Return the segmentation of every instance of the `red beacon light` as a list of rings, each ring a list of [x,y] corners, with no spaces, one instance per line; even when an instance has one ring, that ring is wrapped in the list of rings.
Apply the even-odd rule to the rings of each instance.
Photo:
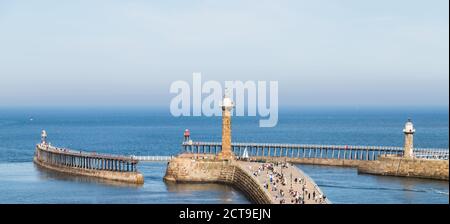
[[[190,140],[190,133],[189,129],[185,129],[184,134],[184,141],[186,142]]]

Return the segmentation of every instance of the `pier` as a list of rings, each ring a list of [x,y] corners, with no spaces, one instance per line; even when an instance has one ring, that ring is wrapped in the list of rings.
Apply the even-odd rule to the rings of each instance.
[[[329,145],[291,144],[275,144],[253,143],[232,143],[232,149],[237,158],[246,158],[249,160],[263,162],[284,161],[292,163],[301,164],[322,165],[333,166],[356,167],[358,172],[381,175],[403,176],[443,180],[449,180],[449,149],[437,148],[414,148],[411,155],[406,156],[404,147],[374,146]],[[205,156],[217,155],[221,148],[221,143],[217,142],[202,142],[184,141],[182,145],[183,152],[188,153]]]
[[[176,156],[126,156],[95,153],[51,146],[47,141],[47,133],[43,130],[41,143],[37,144],[33,161],[40,166],[60,172],[77,175],[81,175],[136,184],[144,184],[143,176],[137,169],[138,162],[168,162],[164,181],[202,183],[209,182],[227,184],[235,187],[245,194],[252,202],[262,204],[327,204],[331,203],[315,182],[293,163],[356,167],[360,173],[409,177],[428,178],[449,181],[449,150],[432,148],[413,148],[413,137],[415,130],[411,121],[407,121],[403,130],[405,137],[404,147],[384,146],[326,145],[306,144],[254,143],[237,143],[231,141],[231,111],[234,103],[228,98],[224,98],[222,108],[222,142],[196,142],[191,140],[189,130],[185,129],[181,153]]]
[[[294,166],[293,164],[281,162],[269,163],[258,163],[241,161],[240,165],[243,169],[248,171],[264,188],[268,190],[274,203],[289,204],[329,204],[330,202],[314,181],[307,175],[299,169]],[[270,182],[270,177],[271,177],[277,180]]]
[[[224,97],[222,104],[222,143],[199,143],[193,142],[190,138],[190,131],[186,128],[184,135],[183,152],[169,161],[164,178],[165,181],[202,183],[209,182],[227,184],[235,187],[245,194],[253,203],[264,204],[326,204],[330,203],[322,192],[312,179],[306,175],[297,167],[287,162],[259,161],[253,161],[241,157],[237,151],[242,148],[240,144],[232,143],[231,138],[231,109],[235,106],[229,97]],[[255,149],[258,147],[255,143]]]
[[[47,135],[44,130],[42,133],[42,142],[36,146],[35,156],[33,160],[36,164],[49,169],[70,174],[81,175],[95,177],[117,181],[139,184],[142,184],[144,180],[142,174],[138,172],[137,165],[139,160],[130,156],[113,155],[79,151],[63,148],[54,147],[47,143],[46,139]]]
[[[231,141],[231,111],[233,104],[229,98],[225,97],[222,106],[222,142],[193,142],[189,129],[185,130],[181,154],[169,161],[164,179],[168,181],[181,182],[214,182],[232,185],[240,190],[254,203],[293,204],[326,204],[330,202],[311,178],[302,172],[298,167],[291,165],[292,163],[356,167],[359,173],[408,177],[425,178],[449,181],[449,149],[419,148],[413,148],[413,137],[415,130],[412,121],[408,119],[403,130],[404,136],[404,147],[386,146],[323,145],[304,144],[236,143]],[[295,176],[294,182],[290,176],[290,187],[286,178],[287,173]],[[274,181],[274,177],[279,179]]]
[[[294,165],[282,162],[253,162],[242,160],[221,160],[219,156],[207,154],[200,155],[187,153],[183,153],[169,161],[164,180],[179,183],[219,183],[233,186],[239,190],[251,201],[258,204],[327,204],[331,203],[313,180]]]
[[[329,159],[352,160],[367,160],[365,161],[377,160],[379,156],[392,155],[403,156],[404,151],[404,147],[374,146],[363,146],[341,145],[320,145],[298,144],[279,144],[257,143],[231,143],[232,149],[235,155],[242,156],[246,150],[248,155],[249,156],[255,158],[266,158],[266,159],[283,157],[297,159],[307,158],[308,159]],[[182,142],[183,151],[191,153],[204,154],[218,154],[221,150],[221,142]],[[417,158],[449,160],[449,149],[429,148],[424,149],[419,148],[414,150],[414,154]]]

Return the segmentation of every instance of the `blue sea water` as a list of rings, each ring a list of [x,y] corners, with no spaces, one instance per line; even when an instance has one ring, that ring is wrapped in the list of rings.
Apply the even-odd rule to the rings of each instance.
[[[145,184],[141,187],[113,184],[89,178],[75,177],[52,172],[38,168],[32,162],[35,144],[40,141],[40,132],[43,128],[48,132],[49,140],[53,145],[83,150],[117,154],[152,155],[173,155],[179,153],[184,129],[189,128],[194,141],[221,141],[221,117],[172,117],[168,110],[153,108],[81,108],[0,108],[0,203],[250,203],[241,193],[231,187],[214,184],[185,184],[177,185],[166,183],[162,180],[167,163],[140,163],[139,168],[145,177]],[[449,125],[447,108],[345,109],[315,108],[317,109],[281,109],[278,124],[275,128],[259,128],[257,117],[233,117],[233,141],[238,142],[369,145],[403,146],[402,128],[407,118],[412,118],[417,130],[414,139],[416,147],[448,148]],[[410,178],[388,177],[358,174],[354,168],[298,165],[314,179],[333,203],[448,203],[449,181],[439,181]]]

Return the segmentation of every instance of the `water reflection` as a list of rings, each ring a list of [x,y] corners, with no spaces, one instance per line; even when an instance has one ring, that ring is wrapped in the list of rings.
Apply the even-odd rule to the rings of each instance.
[[[439,193],[448,194],[448,181],[436,180],[419,178],[409,177],[382,176],[372,175],[375,182],[376,186],[389,186],[396,185],[400,188],[396,189],[389,188],[389,190],[397,190],[402,192],[402,196],[404,200],[405,200],[409,203],[413,203],[418,193],[425,195],[421,197],[431,198],[437,195],[434,193]],[[437,189],[444,189],[447,188],[447,192],[441,191]],[[431,193],[433,194],[426,194]]]
[[[166,188],[168,192],[178,194],[181,196],[186,194],[190,194],[194,192],[218,192],[217,198],[218,198],[220,202],[226,204],[231,202],[233,198],[236,198],[236,194],[243,195],[236,189],[229,185],[222,184],[206,183],[177,183],[169,181],[164,181]],[[244,203],[248,202],[243,200],[243,201],[238,203]]]
[[[297,165],[304,171],[311,176],[332,201],[334,203],[418,203],[448,203],[448,182],[444,181],[418,178],[403,177],[385,176],[358,173],[356,168],[342,167],[333,167],[314,165]],[[350,196],[358,195],[357,199]]]

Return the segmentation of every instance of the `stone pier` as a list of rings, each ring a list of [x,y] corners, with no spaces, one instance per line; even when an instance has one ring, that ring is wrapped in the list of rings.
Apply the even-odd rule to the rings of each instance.
[[[56,171],[74,175],[80,175],[93,177],[116,181],[138,184],[143,184],[144,180],[142,174],[137,171],[137,163],[139,162],[131,157],[110,155],[84,152],[54,147],[49,145],[44,140],[42,143],[37,145],[33,161],[38,165],[45,168]]]
[[[408,157],[390,156],[383,156],[378,158],[378,160],[367,163],[362,163],[357,166],[358,172],[371,174],[393,176],[411,177],[432,179],[443,180],[449,180],[449,160],[439,160],[421,159]]]
[[[231,143],[230,124],[228,115],[224,113],[225,118],[223,124],[223,139],[222,143],[216,142],[200,142],[186,141],[182,144],[184,152],[190,153],[218,155],[220,159],[224,155],[230,154],[237,158],[246,157],[254,161],[287,161],[292,163],[305,164],[337,166],[356,167],[360,173],[365,173],[406,177],[413,177],[444,180],[449,180],[449,149],[423,148],[413,148],[413,137],[415,130],[412,122],[409,118],[403,130],[404,136],[404,147],[380,146],[325,145],[295,144],[282,144],[278,143],[274,144],[258,143]],[[229,152],[231,147],[232,153]]]
[[[285,168],[279,167],[273,168],[279,172],[284,172],[288,180],[285,186],[279,183],[277,187],[270,185],[268,174],[269,170],[261,171],[257,176],[258,170],[264,163],[240,161],[236,160],[223,160],[214,155],[202,154],[192,154],[186,153],[180,155],[169,162],[164,179],[167,181],[180,182],[209,183],[218,183],[230,185],[243,192],[246,197],[254,203],[261,204],[280,204],[281,199],[286,204],[294,203],[293,198],[289,193],[290,188],[300,193],[305,204],[325,204],[330,202],[320,196],[324,195],[313,181],[296,167],[291,165]],[[293,178],[298,178],[298,182],[293,182]],[[282,189],[285,195],[279,194]],[[299,183],[302,178],[303,183]],[[315,194],[315,198],[311,195]],[[302,192],[307,192],[306,195]]]

